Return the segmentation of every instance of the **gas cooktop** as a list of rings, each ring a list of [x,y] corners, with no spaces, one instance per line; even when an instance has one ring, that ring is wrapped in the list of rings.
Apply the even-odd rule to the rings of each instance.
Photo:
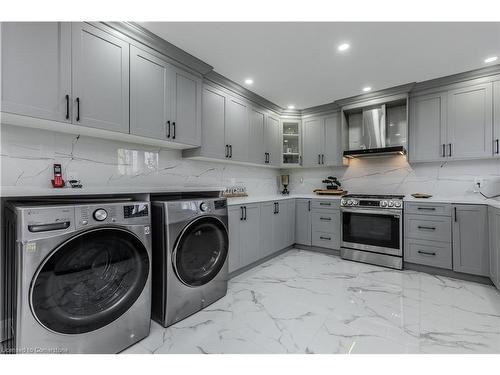
[[[403,199],[405,195],[386,195],[382,194],[378,195],[372,194],[348,194],[343,196],[344,198],[348,198],[369,199]]]

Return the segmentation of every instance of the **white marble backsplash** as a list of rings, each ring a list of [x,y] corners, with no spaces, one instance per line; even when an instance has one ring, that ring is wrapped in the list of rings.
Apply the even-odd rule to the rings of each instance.
[[[50,188],[53,175],[53,163],[61,163],[64,179],[76,178],[80,179],[85,188],[136,187],[142,188],[177,187],[202,188],[206,187],[244,185],[250,195],[263,195],[276,194],[279,188],[278,181],[279,171],[275,169],[234,165],[230,164],[183,159],[180,151],[133,144],[27,128],[1,125],[1,187],[6,188]]]
[[[342,184],[342,187],[352,193],[409,194],[418,192],[432,194],[436,196],[467,196],[476,194],[474,181],[476,177],[483,179],[483,192],[488,195],[500,194],[500,159],[422,163],[409,164],[404,156],[391,156],[371,158],[351,159],[347,167],[325,168],[293,169],[284,172],[290,174],[290,189],[292,193],[300,194],[313,192],[312,190],[326,187],[321,181],[328,176],[336,176]]]
[[[345,188],[353,193],[398,193],[409,194],[417,192],[429,193],[438,196],[465,196],[474,194],[474,177],[482,177],[487,195],[500,194],[500,159],[409,164],[403,156],[375,158],[352,159],[348,167],[279,170],[261,167],[241,166],[232,164],[183,159],[180,151],[153,147],[27,128],[2,125],[0,133],[1,142],[0,159],[2,188],[50,188],[54,162],[62,164],[64,179],[80,179],[86,188],[97,188],[132,187],[144,188],[177,187],[200,188],[217,186],[224,187],[239,185],[246,186],[249,195],[255,196],[276,194],[280,191],[279,178],[280,173],[290,174],[290,191],[296,194],[306,194],[325,186],[321,181],[328,176],[337,176]]]

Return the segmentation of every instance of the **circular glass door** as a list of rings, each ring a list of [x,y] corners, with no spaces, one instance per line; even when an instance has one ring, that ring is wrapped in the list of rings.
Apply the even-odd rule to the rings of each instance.
[[[191,286],[199,286],[207,283],[213,279],[221,270],[227,257],[229,245],[227,230],[224,224],[218,219],[214,217],[202,217],[191,222],[182,232],[177,241],[173,254],[173,265],[179,279],[185,284]]]
[[[32,282],[31,299],[33,313],[40,323],[52,331],[67,334],[78,334],[96,330],[114,321],[126,312],[134,303],[143,291],[149,272],[149,257],[146,249],[139,239],[130,232],[116,228],[100,228],[85,232],[68,240],[49,255]]]

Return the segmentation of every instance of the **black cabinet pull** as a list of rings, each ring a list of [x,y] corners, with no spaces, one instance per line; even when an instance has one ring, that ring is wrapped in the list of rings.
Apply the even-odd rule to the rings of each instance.
[[[232,145],[229,145],[229,158],[232,158]]]
[[[495,141],[496,145],[496,154],[500,154],[500,147],[499,140],[498,137]]]
[[[308,211],[311,211],[311,201],[308,201]]]
[[[225,157],[228,158],[229,154],[229,147],[226,143],[225,148]]]
[[[277,212],[279,215],[280,209],[279,202],[275,203],[277,204]]]
[[[422,226],[418,226],[418,229],[432,230],[436,230],[436,228],[434,227]]]
[[[330,221],[333,219],[329,217],[320,217],[320,220],[323,221]]]
[[[240,220],[243,220],[244,218],[244,213],[243,206],[240,206]]]
[[[434,207],[419,207],[416,209],[421,210],[425,210],[434,211],[437,209]]]
[[[447,156],[451,157],[452,155],[452,145],[453,144],[449,143],[449,155]]]
[[[267,155],[268,159],[267,161],[269,165],[270,162],[270,153],[268,151]]]
[[[429,252],[418,250],[418,253],[420,254],[434,256],[437,254],[434,252]]]
[[[444,144],[442,144],[442,157],[445,157],[446,155],[446,153],[445,148],[446,150],[446,145]]]
[[[67,95],[65,96],[66,102],[66,114],[65,118],[68,119],[69,119],[69,95]]]
[[[457,216],[457,207],[454,207],[454,221],[456,222],[458,221]]]
[[[325,165],[324,164],[324,154],[322,154],[321,157],[321,164]]]
[[[331,237],[326,237],[320,236],[320,239],[325,240],[331,240]]]
[[[77,108],[77,112],[76,121],[79,122],[80,120],[80,98],[78,97],[76,98]]]
[[[175,139],[176,137],[176,123],[175,121],[172,123],[173,131],[172,139]]]
[[[329,203],[324,202],[320,202],[320,205],[325,206],[331,206],[331,203],[327,202]]]
[[[167,138],[170,138],[171,134],[171,130],[170,125],[171,125],[169,119],[167,122]]]
[[[246,222],[247,218],[247,208],[248,207],[244,206],[244,219]]]
[[[318,154],[318,164],[321,164],[321,154]]]

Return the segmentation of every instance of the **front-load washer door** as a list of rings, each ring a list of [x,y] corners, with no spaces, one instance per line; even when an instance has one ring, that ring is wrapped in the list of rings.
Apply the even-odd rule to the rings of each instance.
[[[118,228],[96,228],[82,233],[66,241],[53,251],[44,261],[36,273],[31,286],[31,309],[38,322],[51,331],[64,334],[79,334],[94,331],[109,324],[125,313],[135,302],[143,290],[147,281],[149,270],[149,257],[146,249],[140,240],[132,233]]]
[[[210,216],[205,216],[194,220],[185,227],[180,234],[175,244],[172,259],[173,267],[179,280],[185,284],[194,287],[203,285],[214,279],[223,267],[227,257],[229,245],[228,233],[225,225],[218,218]]]

